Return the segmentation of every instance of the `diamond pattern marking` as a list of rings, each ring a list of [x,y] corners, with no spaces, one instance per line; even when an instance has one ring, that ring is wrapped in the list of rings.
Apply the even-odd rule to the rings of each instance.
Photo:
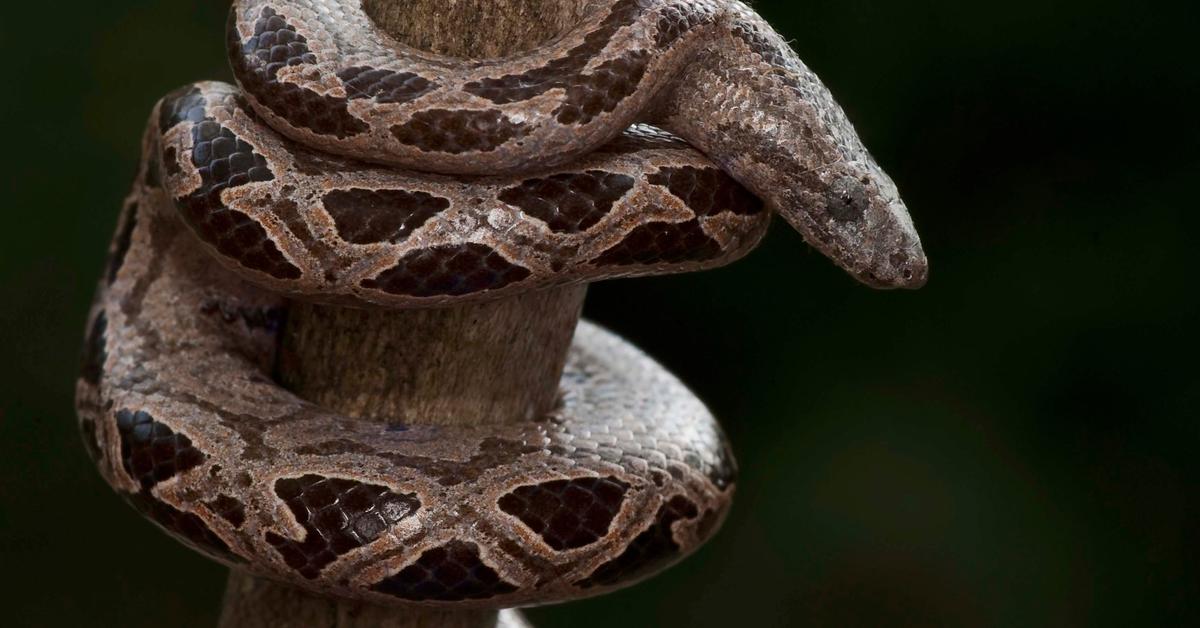
[[[577,233],[586,231],[598,223],[612,210],[614,203],[626,194],[636,183],[630,176],[598,170],[590,170],[583,172],[561,173],[542,178],[527,179],[520,184],[503,190],[498,196],[500,201],[519,208],[542,221],[555,233]]]
[[[279,553],[286,563],[306,578],[315,579],[325,567],[345,553],[373,542],[389,528],[417,511],[421,505],[414,494],[400,494],[382,486],[310,474],[297,478],[285,478],[275,481],[275,492],[289,508],[305,531],[304,539],[299,542],[268,531],[265,538]]]
[[[559,480],[520,487],[501,497],[497,504],[503,511],[517,518],[545,541],[547,545],[557,551],[571,550],[590,545],[606,535],[613,519],[620,509],[629,485],[612,477]]]
[[[677,556],[680,548],[673,536],[672,526],[677,521],[697,518],[699,514],[697,507],[685,497],[677,496],[660,507],[654,523],[646,530],[633,539],[622,554],[597,568],[590,576],[576,583],[580,588],[590,588],[596,586],[606,586],[634,581],[651,574],[666,566]]]
[[[143,490],[148,490],[156,484],[197,466],[204,462],[206,455],[194,447],[189,438],[170,429],[167,425],[157,422],[149,413],[142,411],[121,410],[116,413],[117,426],[120,435],[122,462],[125,471],[139,483]]]
[[[501,288],[529,277],[531,273],[528,269],[510,262],[489,246],[468,242],[462,245],[446,245],[415,250],[401,258],[395,266],[384,271],[374,278],[364,279],[360,284],[365,288],[418,297],[428,297],[446,295],[455,296]]]
[[[407,600],[418,601],[441,601],[446,602],[484,599],[514,592],[518,588],[501,579],[497,572],[482,562],[477,546],[473,543],[456,540],[424,552],[417,561],[372,586],[372,590]]]

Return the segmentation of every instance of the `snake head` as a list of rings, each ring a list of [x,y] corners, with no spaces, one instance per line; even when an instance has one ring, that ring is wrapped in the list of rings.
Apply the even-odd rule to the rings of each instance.
[[[802,178],[801,190],[797,190],[804,213],[783,212],[785,218],[807,236],[810,242],[857,279],[871,287],[887,289],[901,288],[916,289],[925,285],[928,274],[928,263],[918,235],[907,209],[890,177],[869,156],[864,159],[839,161]]]

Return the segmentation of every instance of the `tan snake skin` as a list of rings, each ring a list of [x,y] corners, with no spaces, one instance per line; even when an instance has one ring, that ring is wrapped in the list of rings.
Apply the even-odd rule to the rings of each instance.
[[[243,0],[235,2],[227,36],[234,72],[249,104],[278,131],[310,146],[354,157],[420,170],[461,174],[526,173],[566,163],[614,138],[635,121],[651,122],[676,134],[701,151],[780,214],[814,246],[861,281],[877,288],[918,287],[926,281],[927,267],[920,241],[893,182],[875,163],[829,92],[776,32],[749,8],[735,0],[597,0],[578,27],[526,54],[500,60],[468,61],[433,56],[396,42],[372,24],[358,0]]]
[[[728,510],[736,471],[729,446],[709,411],[680,382],[632,346],[585,322],[578,328],[560,388],[562,402],[552,413],[528,424],[478,427],[392,426],[331,413],[295,397],[270,378],[290,297],[358,307],[433,307],[494,299],[546,287],[615,277],[699,270],[736,261],[760,242],[774,209],[823,251],[870,285],[914,287],[925,281],[925,255],[895,187],[870,158],[829,94],[769,27],[738,2],[623,0],[598,1],[580,27],[523,57],[479,62],[436,58],[393,43],[369,23],[356,2],[248,0],[234,3],[229,34],[231,58],[242,89],[219,83],[190,84],[159,101],[146,128],[142,168],[121,217],[89,326],[76,402],[85,441],[106,480],[141,512],[177,538],[218,561],[321,593],[385,603],[505,608],[580,598],[631,584],[685,557],[714,533]],[[458,174],[438,174],[365,163],[363,159]],[[654,120],[687,139],[641,124]]]

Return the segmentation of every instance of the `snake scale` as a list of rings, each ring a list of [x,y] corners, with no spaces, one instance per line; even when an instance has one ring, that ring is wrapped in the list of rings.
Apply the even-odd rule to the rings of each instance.
[[[561,402],[551,414],[516,426],[391,426],[325,411],[289,393],[271,378],[283,322],[292,298],[357,307],[436,307],[497,299],[530,290],[616,277],[697,270],[730,263],[752,250],[777,212],[812,244],[860,280],[875,287],[917,287],[925,281],[926,263],[917,234],[892,182],[873,161],[830,94],[764,20],[734,0],[601,0],[590,3],[579,25],[526,54],[495,60],[450,59],[415,50],[390,39],[353,0],[237,0],[227,28],[231,63],[240,86],[197,82],[160,100],[146,126],[140,172],[125,205],[89,324],[76,402],[85,441],[107,482],[162,528],[210,558],[318,592],[373,601],[501,608],[579,598],[627,585],[680,560],[718,528],[732,496],[736,469],[727,442],[707,409],[679,381],[626,342],[585,322],[577,330],[560,386]]]

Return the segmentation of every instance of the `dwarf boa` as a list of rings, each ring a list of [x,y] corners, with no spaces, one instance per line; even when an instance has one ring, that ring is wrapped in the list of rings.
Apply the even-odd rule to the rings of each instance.
[[[561,382],[561,403],[550,415],[513,426],[395,428],[330,412],[299,399],[270,379],[289,298],[360,307],[433,307],[497,299],[521,292],[606,278],[697,270],[730,263],[754,248],[775,211],[842,267],[872,287],[916,287],[926,280],[925,255],[895,186],[873,161],[827,90],[768,25],[740,2],[729,0],[604,0],[592,2],[578,26],[530,52],[498,60],[449,59],[403,46],[374,26],[358,2],[347,0],[238,0],[227,30],[232,65],[240,86],[201,82],[171,93],[156,106],[146,130],[142,168],[121,218],[89,327],[77,404],[86,443],[108,482],[162,528],[212,558],[312,590],[380,602],[508,607],[578,598],[633,583],[680,559],[705,541],[721,523],[732,495],[735,467],[727,442],[707,409],[675,378],[626,342],[585,322],[579,326]]]

